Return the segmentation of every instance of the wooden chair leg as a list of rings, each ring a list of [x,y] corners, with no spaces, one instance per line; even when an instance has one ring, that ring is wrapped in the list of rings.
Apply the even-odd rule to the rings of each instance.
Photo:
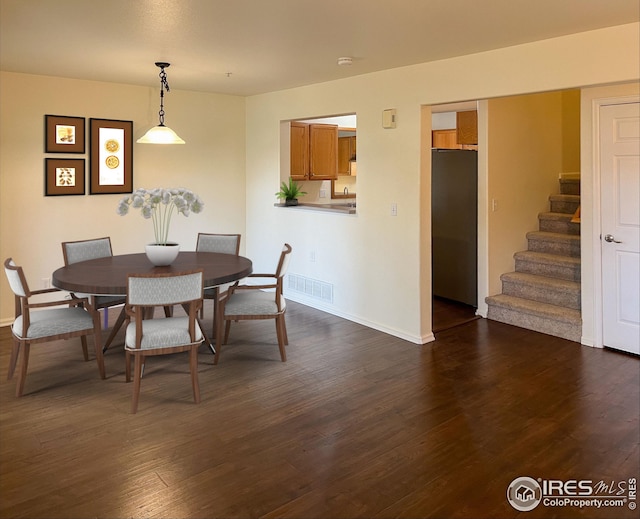
[[[286,362],[285,337],[286,332],[283,330],[283,326],[282,315],[276,317],[276,329],[279,349],[282,362]]]
[[[230,326],[231,322],[230,320],[226,320],[225,323],[225,330],[223,344],[227,344],[230,331]]]
[[[198,346],[196,345],[190,349],[189,353],[189,357],[191,377],[194,400],[196,403],[200,403],[200,392],[198,376],[198,371],[197,373],[198,365]]]
[[[142,354],[134,354],[135,361],[134,372],[134,382],[131,413],[135,414],[137,411],[139,397],[141,381],[142,371]]]
[[[81,338],[81,342],[84,360],[86,362],[89,360],[88,351],[86,336],[82,336]]]
[[[285,314],[283,313],[281,319],[282,317],[282,322],[281,320],[283,333],[284,340],[284,344],[287,345],[289,344],[288,340],[288,336],[286,327]]]
[[[20,345],[18,341],[14,339],[11,354],[9,363],[7,381],[12,380],[13,376],[19,355]]]
[[[20,369],[18,372],[18,378],[16,386],[16,397],[21,397],[23,393],[27,370],[29,358],[30,348],[30,344],[27,342],[23,344],[22,351],[22,361]]]
[[[128,384],[131,380],[131,355],[129,351],[125,349],[125,379]]]

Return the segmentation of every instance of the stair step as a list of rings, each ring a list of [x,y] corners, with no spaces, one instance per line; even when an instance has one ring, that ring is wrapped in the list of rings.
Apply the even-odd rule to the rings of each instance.
[[[576,195],[580,195],[580,177],[576,178],[563,178],[559,180],[560,186],[560,194]]]
[[[581,306],[580,289],[580,283],[576,282],[521,272],[512,272],[501,275],[502,287],[502,294],[508,295],[530,300],[564,307],[576,310],[580,310]]]
[[[579,311],[502,294],[494,296],[490,296],[485,299],[488,305],[488,319],[501,322],[578,342],[580,342],[582,325],[581,315]]]
[[[580,234],[580,224],[576,222],[572,222],[573,213],[544,212],[538,214],[539,226],[539,230],[549,232],[562,233],[578,235]]]
[[[563,233],[554,233],[543,231],[532,231],[526,234],[528,242],[528,250],[533,251],[554,254],[562,255],[579,258],[580,256],[580,235],[571,235]]]
[[[581,259],[573,257],[532,251],[521,251],[514,254],[516,272],[522,272],[561,279],[578,282],[581,282]]]
[[[558,194],[549,196],[550,208],[551,212],[574,214],[580,204],[580,195]]]

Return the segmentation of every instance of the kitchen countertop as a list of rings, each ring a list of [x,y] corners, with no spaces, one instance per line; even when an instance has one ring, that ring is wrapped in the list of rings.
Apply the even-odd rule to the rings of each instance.
[[[356,205],[354,201],[350,203],[338,203],[324,204],[300,203],[295,206],[287,206],[283,203],[277,203],[273,205],[276,207],[280,207],[298,210],[310,210],[343,214],[356,214]]]

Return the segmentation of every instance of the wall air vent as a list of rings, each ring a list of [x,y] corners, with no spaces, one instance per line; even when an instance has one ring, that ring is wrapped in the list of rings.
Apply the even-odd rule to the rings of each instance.
[[[303,294],[308,297],[320,300],[326,303],[333,304],[333,286],[332,284],[317,280],[294,274],[288,274],[288,280],[287,289]]]

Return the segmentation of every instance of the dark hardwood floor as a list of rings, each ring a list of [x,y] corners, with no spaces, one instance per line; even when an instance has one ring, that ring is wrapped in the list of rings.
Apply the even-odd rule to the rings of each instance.
[[[432,300],[432,326],[434,334],[467,323],[480,317],[476,315],[476,308],[470,305],[440,297],[434,296]]]
[[[6,518],[392,518],[639,517],[626,503],[620,508],[539,506],[530,512],[518,512],[506,500],[507,487],[516,478],[625,482],[640,475],[639,426],[639,359],[479,318],[439,333],[435,342],[420,346],[292,302],[286,315],[289,335],[288,363],[280,363],[274,324],[270,320],[232,324],[230,342],[216,367],[206,347],[201,348],[199,369],[202,403],[193,403],[186,353],[147,360],[137,415],[130,414],[131,385],[124,382],[124,353],[118,346],[106,353],[107,380],[100,380],[94,360],[83,362],[79,340],[33,346],[23,398],[14,398],[15,381],[5,381],[11,341],[8,327],[0,330],[0,516]]]

